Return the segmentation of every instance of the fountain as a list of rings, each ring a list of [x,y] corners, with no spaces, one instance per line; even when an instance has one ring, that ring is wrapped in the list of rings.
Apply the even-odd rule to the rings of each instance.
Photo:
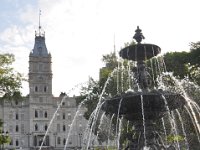
[[[149,72],[146,62],[160,53],[161,49],[157,45],[151,44],[143,44],[141,43],[144,38],[140,29],[137,26],[136,33],[133,38],[137,41],[137,44],[128,46],[121,50],[119,54],[122,58],[136,62],[137,66],[132,68],[132,85],[136,85],[137,87],[134,86],[127,90],[108,99],[109,94],[105,92],[110,80],[114,75],[116,69],[112,72],[106,81],[102,89],[101,94],[89,93],[79,105],[69,130],[65,144],[64,150],[66,150],[68,145],[68,141],[71,135],[71,132],[76,124],[77,114],[84,103],[94,98],[98,99],[97,106],[91,114],[88,120],[87,126],[84,130],[83,139],[82,138],[83,143],[80,147],[81,149],[86,150],[97,148],[105,148],[106,145],[108,149],[112,148],[120,150],[124,148],[120,142],[120,136],[123,129],[122,122],[127,120],[127,128],[126,141],[125,150],[180,150],[184,149],[189,150],[189,145],[187,139],[188,130],[187,132],[183,123],[182,113],[178,110],[185,110],[185,113],[192,123],[188,125],[193,124],[199,144],[200,142],[200,127],[199,123],[200,115],[200,107],[193,101],[189,97],[182,86],[174,77],[169,74],[175,84],[179,88],[173,88],[162,86],[158,86],[160,81],[155,81],[154,77]],[[104,139],[107,143],[104,145],[98,144],[100,129],[105,115],[109,121],[105,123],[107,126],[102,128],[107,128]],[[41,150],[47,134],[50,129],[52,123],[65,98],[64,97],[54,114],[52,118],[40,148]],[[183,146],[180,146],[180,139],[184,141]],[[109,142],[111,134],[111,145]],[[160,82],[164,85],[164,80]],[[128,131],[131,126],[131,132]],[[180,132],[183,137],[179,136]],[[167,140],[168,137],[173,139]],[[112,129],[115,125],[116,129]],[[163,79],[161,74],[161,81]],[[177,128],[178,125],[181,128]],[[159,74],[157,78],[159,79]],[[164,121],[168,120],[168,122]]]
[[[184,97],[180,94],[166,90],[153,88],[154,84],[153,80],[144,62],[158,55],[161,51],[160,47],[156,45],[152,44],[143,44],[141,43],[144,38],[140,28],[138,26],[135,32],[136,32],[133,38],[137,41],[137,44],[126,47],[120,51],[119,55],[124,59],[135,61],[137,62],[137,67],[132,69],[132,71],[136,78],[138,87],[138,91],[133,91],[131,90],[124,93],[119,94],[114,97],[110,99],[106,100],[102,107],[103,111],[108,115],[114,114],[131,122],[134,126],[135,135],[131,135],[128,139],[129,143],[126,149],[135,150],[147,149],[156,150],[166,150],[179,149],[176,142],[167,146],[159,135],[162,134],[162,131],[157,129],[156,125],[156,121],[163,118],[164,116],[169,115],[171,111],[182,108],[186,105],[186,101]]]

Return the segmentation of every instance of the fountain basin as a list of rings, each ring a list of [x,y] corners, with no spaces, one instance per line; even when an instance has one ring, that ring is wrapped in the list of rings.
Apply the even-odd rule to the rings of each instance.
[[[153,91],[149,92],[130,92],[113,97],[112,99],[106,100],[102,107],[102,108],[106,113],[107,114],[114,114],[118,115],[118,112],[120,117],[123,116],[128,120],[131,121],[135,121],[142,120],[143,117],[142,112],[142,107],[141,103],[143,100],[143,104],[144,114],[145,120],[156,120],[163,117],[167,112],[169,108],[170,112],[171,111],[184,106],[186,102],[183,96],[179,94],[177,94],[170,92]]]
[[[161,51],[161,48],[159,46],[152,44],[138,44],[134,45],[131,45],[121,50],[119,54],[123,59],[126,59],[135,61],[139,61],[146,60],[158,55]]]

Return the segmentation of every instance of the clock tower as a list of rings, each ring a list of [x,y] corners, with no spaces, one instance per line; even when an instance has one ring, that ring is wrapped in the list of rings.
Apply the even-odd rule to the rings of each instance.
[[[33,50],[30,52],[29,59],[29,90],[30,98],[38,97],[41,102],[41,97],[43,97],[43,99],[49,97],[49,96],[52,97],[52,78],[51,59],[51,55],[48,51],[45,42],[45,36],[44,32],[42,33],[40,28],[39,27],[39,32],[36,32],[35,35],[35,42]]]

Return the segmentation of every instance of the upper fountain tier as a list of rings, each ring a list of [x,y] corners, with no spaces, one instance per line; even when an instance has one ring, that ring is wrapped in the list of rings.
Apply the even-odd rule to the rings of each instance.
[[[120,51],[119,55],[124,59],[126,59],[136,61],[141,61],[146,60],[158,55],[161,51],[161,48],[159,46],[152,44],[141,44],[142,39],[144,39],[144,37],[141,31],[143,30],[139,29],[139,25],[135,31],[136,32],[134,36],[133,37],[137,42],[137,44],[135,45],[131,45],[127,47],[126,47]]]

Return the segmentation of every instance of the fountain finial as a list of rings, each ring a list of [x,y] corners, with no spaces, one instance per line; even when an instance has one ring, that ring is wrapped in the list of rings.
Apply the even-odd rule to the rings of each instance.
[[[137,28],[135,31],[136,32],[134,36],[132,37],[139,43],[137,44],[141,43],[142,39],[146,39],[145,38],[142,33],[141,31],[142,31],[139,27],[138,25]]]

